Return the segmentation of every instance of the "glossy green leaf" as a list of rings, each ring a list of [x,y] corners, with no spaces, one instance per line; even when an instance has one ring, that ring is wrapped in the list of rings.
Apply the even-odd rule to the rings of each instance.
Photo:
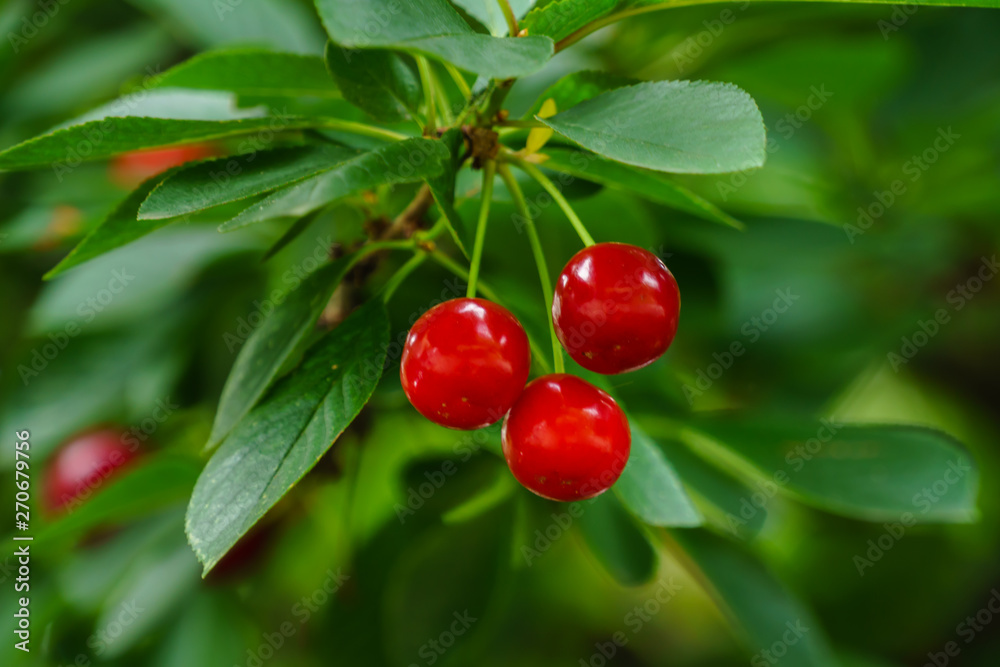
[[[462,253],[468,258],[469,254],[461,238],[468,230],[466,224],[455,208],[456,179],[466,147],[465,141],[461,131],[457,129],[451,129],[444,133],[440,140],[449,151],[449,158],[443,162],[443,171],[439,176],[427,179],[428,184],[439,208],[446,219],[451,236]]]
[[[529,118],[533,117],[540,111],[542,106],[548,99],[552,99],[556,105],[557,112],[564,111],[586,100],[613,89],[636,84],[637,80],[603,71],[584,70],[566,75],[557,81],[544,91],[525,115]]]
[[[387,145],[341,163],[329,170],[279,190],[248,208],[231,220],[220,226],[220,231],[227,231],[272,218],[284,216],[299,217],[344,196],[381,185],[414,182],[440,174],[443,169],[442,162],[448,159],[448,149],[439,141],[422,138],[414,138]]]
[[[307,8],[299,3],[280,0],[227,1],[183,0],[129,0],[156,17],[165,17],[173,27],[190,41],[208,47],[237,44],[242,45],[251,44],[268,46],[280,50],[318,55],[322,52],[323,44],[322,33],[315,24],[315,18]]]
[[[43,277],[48,280],[67,270],[138,239],[177,220],[158,220],[146,221],[137,219],[140,206],[160,181],[162,176],[148,180],[126,198],[64,258]]]
[[[543,166],[590,181],[636,193],[654,202],[694,215],[703,219],[741,229],[743,224],[708,201],[681,185],[658,173],[640,169],[602,158],[591,152],[547,146],[543,151],[549,158]]]
[[[612,13],[618,5],[622,4],[622,0],[555,0],[526,14],[522,24],[530,35],[546,35],[557,42],[588,24]]]
[[[846,425],[826,420],[820,422],[739,420],[717,417],[699,422],[699,429],[712,440],[689,433],[688,439],[697,451],[738,472],[749,472],[759,479],[762,475],[769,489],[787,491],[800,500],[824,510],[863,520],[880,521],[899,521],[905,514],[920,522],[971,522],[979,516],[976,504],[979,476],[976,463],[960,443],[945,433],[925,427],[900,425]]]
[[[502,38],[476,33],[447,0],[378,0],[361,3],[343,3],[336,0],[316,0],[317,9],[332,40],[343,49],[387,48],[429,55],[490,78],[506,78],[524,76],[540,69],[553,54],[553,41],[546,37]]]
[[[765,158],[765,130],[760,112],[750,96],[735,86],[711,82],[666,81],[644,83],[609,91],[541,121],[581,146],[613,160],[654,170],[681,173],[719,173],[745,170],[762,166]]]
[[[751,664],[765,664],[778,653],[772,648],[778,644],[782,663],[802,667],[835,667],[836,662],[821,628],[809,609],[799,601],[752,556],[733,543],[703,530],[672,531],[671,536],[685,553],[681,561],[695,569],[692,573],[737,630],[737,636],[751,657]]]
[[[0,153],[0,170],[20,170],[52,165],[58,179],[73,170],[80,162],[107,158],[119,153],[219,139],[255,132],[307,128],[321,123],[315,119],[291,117],[281,119],[264,117],[217,121],[128,116],[124,117],[110,117],[64,128],[20,143]]]
[[[754,496],[755,491],[711,465],[694,454],[683,444],[664,439],[657,442],[678,473],[686,489],[709,523],[735,536],[749,539],[759,533],[767,518],[766,504],[762,506]]]
[[[619,479],[613,488],[624,506],[645,523],[655,526],[696,526],[702,524],[702,517],[684,490],[680,480],[673,468],[656,445],[633,423],[630,457]]]
[[[423,96],[419,74],[411,58],[388,50],[345,50],[329,41],[325,54],[326,66],[342,92],[344,98],[376,119],[385,122],[393,122],[410,119],[416,114]]]
[[[38,542],[53,540],[80,538],[89,530],[144,516],[168,506],[181,503],[188,498],[198,477],[199,467],[195,460],[162,454],[139,462],[119,476],[111,478],[103,485],[95,489],[92,497],[80,501],[80,505],[71,504],[69,512],[45,528],[36,538]]]
[[[158,184],[139,208],[139,218],[143,220],[163,219],[189,214],[212,207],[261,195],[325,171],[358,155],[357,150],[335,145],[323,144],[239,155],[203,162],[176,172]]]
[[[389,326],[384,306],[378,299],[367,303],[311,348],[298,368],[274,387],[271,393],[238,424],[211,458],[198,480],[188,508],[186,530],[189,542],[208,573],[238,540],[313,467],[354,419],[371,396],[381,376],[388,344]]]
[[[555,0],[528,13],[521,25],[532,35],[547,35],[557,42],[580,32],[584,34],[597,27],[602,27],[624,18],[646,12],[683,6],[717,4],[723,0],[685,0],[681,4],[675,0]],[[980,7],[1000,7],[1000,0],[918,0],[914,5]],[[812,0],[816,2],[839,2],[859,4],[899,4],[891,0]],[[763,0],[750,0],[756,3]],[[790,2],[794,0],[776,0]]]
[[[245,341],[240,349],[223,389],[209,440],[210,446],[220,442],[260,399],[266,391],[294,359],[296,352],[314,329],[316,322],[334,290],[354,263],[354,256],[346,256],[318,269],[283,295],[273,305],[273,310]]]
[[[649,541],[615,495],[604,494],[584,505],[584,510],[577,522],[585,542],[595,557],[615,580],[626,586],[638,586],[650,580],[656,572],[657,556]]]
[[[261,96],[288,96],[339,97],[340,93],[326,69],[323,60],[319,57],[250,48],[238,48],[205,52],[197,55],[172,68],[153,80],[153,84],[158,88],[169,87],[230,91],[240,95]]]

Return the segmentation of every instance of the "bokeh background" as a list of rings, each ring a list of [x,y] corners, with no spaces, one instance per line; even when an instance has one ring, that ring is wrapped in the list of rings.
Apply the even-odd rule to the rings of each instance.
[[[241,565],[205,580],[183,534],[183,513],[225,377],[262,297],[324,258],[332,242],[357,239],[365,218],[353,204],[334,210],[268,263],[259,260],[288,225],[266,225],[224,235],[208,220],[165,229],[47,283],[41,277],[126,194],[103,163],[89,163],[62,178],[50,169],[0,176],[0,422],[5,443],[0,488],[14,489],[7,444],[16,430],[30,429],[36,480],[48,456],[71,435],[106,423],[139,430],[144,449],[183,461],[155,504],[131,506],[121,497],[102,509],[104,529],[66,520],[55,529],[36,511],[32,569],[33,654],[12,650],[12,541],[2,540],[2,663],[49,665],[602,665],[739,665],[748,662],[727,619],[666,549],[656,555],[648,582],[623,587],[595,560],[573,525],[535,557],[525,558],[519,538],[550,527],[561,507],[521,494],[465,521],[447,513],[503,473],[495,429],[469,439],[426,423],[407,405],[392,368],[368,408],[311,475],[270,513]],[[612,189],[580,183],[567,194],[597,240],[628,241],[663,253],[685,298],[681,330],[665,360],[612,384],[654,431],[657,415],[736,407],[779,420],[806,415],[864,422],[936,425],[964,442],[981,466],[980,518],[967,525],[913,527],[861,575],[855,561],[887,530],[773,498],[760,532],[745,545],[807,606],[845,665],[1000,665],[1000,619],[987,608],[1000,589],[1000,499],[996,492],[1000,414],[1000,280],[968,281],[982,271],[995,278],[1000,226],[1000,14],[988,10],[871,6],[737,3],[644,14],[598,32],[515,86],[509,106],[524,112],[545,87],[568,72],[596,68],[639,79],[693,78],[735,82],[758,100],[771,138],[766,168],[747,174],[685,178],[685,183],[747,224],[742,232],[700,221]],[[307,2],[247,0],[5,0],[0,16],[0,148],[15,144],[119,95],[195,53],[230,45],[265,45],[281,51],[321,54],[325,36]],[[508,226],[493,224],[482,274],[544,341],[545,322],[525,239]],[[448,275],[427,268],[403,286],[392,304],[397,331],[436,299],[461,295]],[[409,491],[467,449],[481,450],[412,516],[397,514]],[[553,272],[579,248],[571,230],[553,206],[537,222]],[[684,393],[734,340],[748,351],[690,402]],[[672,579],[679,590],[636,628],[634,611]],[[108,304],[89,302],[122,266],[136,275]],[[752,323],[773,305],[777,289],[796,295],[793,305],[764,329]],[[52,342],[60,349],[26,380],[17,370]],[[450,627],[463,628],[443,655],[426,646]],[[501,20],[493,3],[463,2],[485,22]],[[942,308],[949,317],[931,336],[913,337]],[[617,631],[629,637],[610,659],[600,653]],[[509,218],[513,209],[500,188],[495,219]],[[454,612],[477,619],[452,627]],[[273,648],[284,623],[295,630]],[[953,640],[959,655],[940,657]]]

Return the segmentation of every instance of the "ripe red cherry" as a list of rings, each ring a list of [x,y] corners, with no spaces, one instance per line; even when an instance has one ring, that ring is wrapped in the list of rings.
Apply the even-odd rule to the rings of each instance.
[[[629,458],[631,437],[628,421],[624,413],[611,396],[581,378],[565,374],[552,374],[537,379],[528,385],[505,419],[502,433],[503,453],[514,477],[529,490],[545,498],[561,501],[575,501],[593,497],[605,491],[617,481]]]
[[[653,362],[665,352],[673,340],[678,326],[680,306],[680,294],[676,281],[665,265],[653,254],[641,248],[621,243],[601,243],[583,249],[570,260],[559,277],[553,300],[552,314],[558,338],[571,357],[584,368],[603,374],[618,374],[638,369]]]
[[[503,417],[520,395],[529,374],[530,358],[528,339],[518,320],[507,310],[496,304],[482,299],[460,298],[439,304],[423,314],[411,328],[404,347],[400,370],[403,389],[413,406],[428,419],[446,427],[471,430],[489,425]]]
[[[50,514],[67,509],[76,502],[83,500],[102,486],[113,476],[137,457],[131,446],[123,442],[122,432],[106,429],[90,432],[75,438],[60,448],[51,459],[43,477],[43,505]]]
[[[115,157],[110,166],[110,177],[115,184],[127,189],[133,189],[148,179],[172,168],[192,161],[212,157],[215,153],[211,146],[203,144],[192,144],[190,145],[125,153]]]

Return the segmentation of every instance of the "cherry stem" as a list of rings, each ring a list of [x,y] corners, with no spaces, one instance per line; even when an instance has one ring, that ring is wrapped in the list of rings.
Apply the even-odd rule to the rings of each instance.
[[[383,301],[388,302],[396,290],[409,275],[414,270],[420,266],[427,258],[427,252],[419,251],[398,269],[394,275],[387,281],[383,288]]]
[[[522,189],[506,164],[500,164],[499,173],[511,195],[518,211],[523,219],[538,271],[543,294],[553,353],[554,368],[556,373],[564,373],[565,369],[561,346],[556,333],[552,316],[553,290],[541,242],[535,225],[528,208]]]
[[[509,35],[512,37],[517,37],[519,32],[517,19],[508,0],[497,0],[503,13],[508,26]]]
[[[470,271],[467,292],[467,298],[475,298],[477,283],[481,262],[487,224],[491,205],[494,177],[496,169],[496,164],[494,160],[487,160],[484,166],[483,175],[483,182],[481,192],[481,201]]]
[[[470,87],[459,70],[453,65],[449,63],[444,63],[445,68],[466,100],[470,99],[472,95]]]
[[[469,281],[469,272],[445,254],[438,250],[431,251],[430,257],[440,265],[463,280]],[[541,348],[532,338],[529,333],[528,338],[532,353],[542,370],[543,375],[551,372],[551,368]],[[501,305],[505,305],[499,297],[486,283],[480,283],[479,290],[490,300]]]
[[[515,164],[543,187],[553,198],[567,217],[586,247],[595,245],[595,241],[589,233],[576,213],[555,184],[531,163],[519,158],[513,158]]]
[[[327,129],[335,130],[392,141],[397,141],[412,138],[407,135],[390,130],[358,122],[332,118],[326,118],[321,121],[321,126]]]
[[[436,97],[431,73],[429,64],[426,58],[422,56],[417,56],[416,61],[418,68],[424,95],[425,103],[427,108],[426,116],[425,135],[432,135],[436,128]]]

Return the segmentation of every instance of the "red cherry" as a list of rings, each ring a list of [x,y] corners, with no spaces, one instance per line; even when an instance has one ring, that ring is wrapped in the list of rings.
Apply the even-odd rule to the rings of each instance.
[[[570,260],[559,277],[553,300],[552,314],[558,338],[571,357],[585,369],[604,374],[616,374],[636,370],[653,362],[665,352],[673,340],[678,326],[681,297],[676,281],[665,265],[653,254],[641,248],[621,243],[601,243],[583,249]]]
[[[133,449],[123,441],[123,432],[107,429],[91,432],[77,437],[60,448],[51,459],[43,477],[43,505],[48,512],[57,513],[94,492],[137,457]]]
[[[568,374],[552,374],[537,379],[529,384],[504,420],[502,438],[504,455],[515,478],[532,492],[549,499],[563,501],[576,501],[597,496],[609,488],[617,481],[629,458],[631,437],[628,421],[624,413],[611,396],[582,379]]]
[[[410,330],[403,351],[400,374],[404,391],[414,407],[429,420],[446,427],[469,430],[483,427],[498,421],[510,408],[520,395],[529,374],[530,356],[528,339],[518,320],[503,307],[483,299],[459,298],[435,306],[420,317]]]
[[[110,166],[110,177],[116,185],[131,190],[150,178],[170,169],[191,161],[203,159],[214,156],[215,152],[211,146],[202,144],[189,145],[125,153],[115,157]]]

